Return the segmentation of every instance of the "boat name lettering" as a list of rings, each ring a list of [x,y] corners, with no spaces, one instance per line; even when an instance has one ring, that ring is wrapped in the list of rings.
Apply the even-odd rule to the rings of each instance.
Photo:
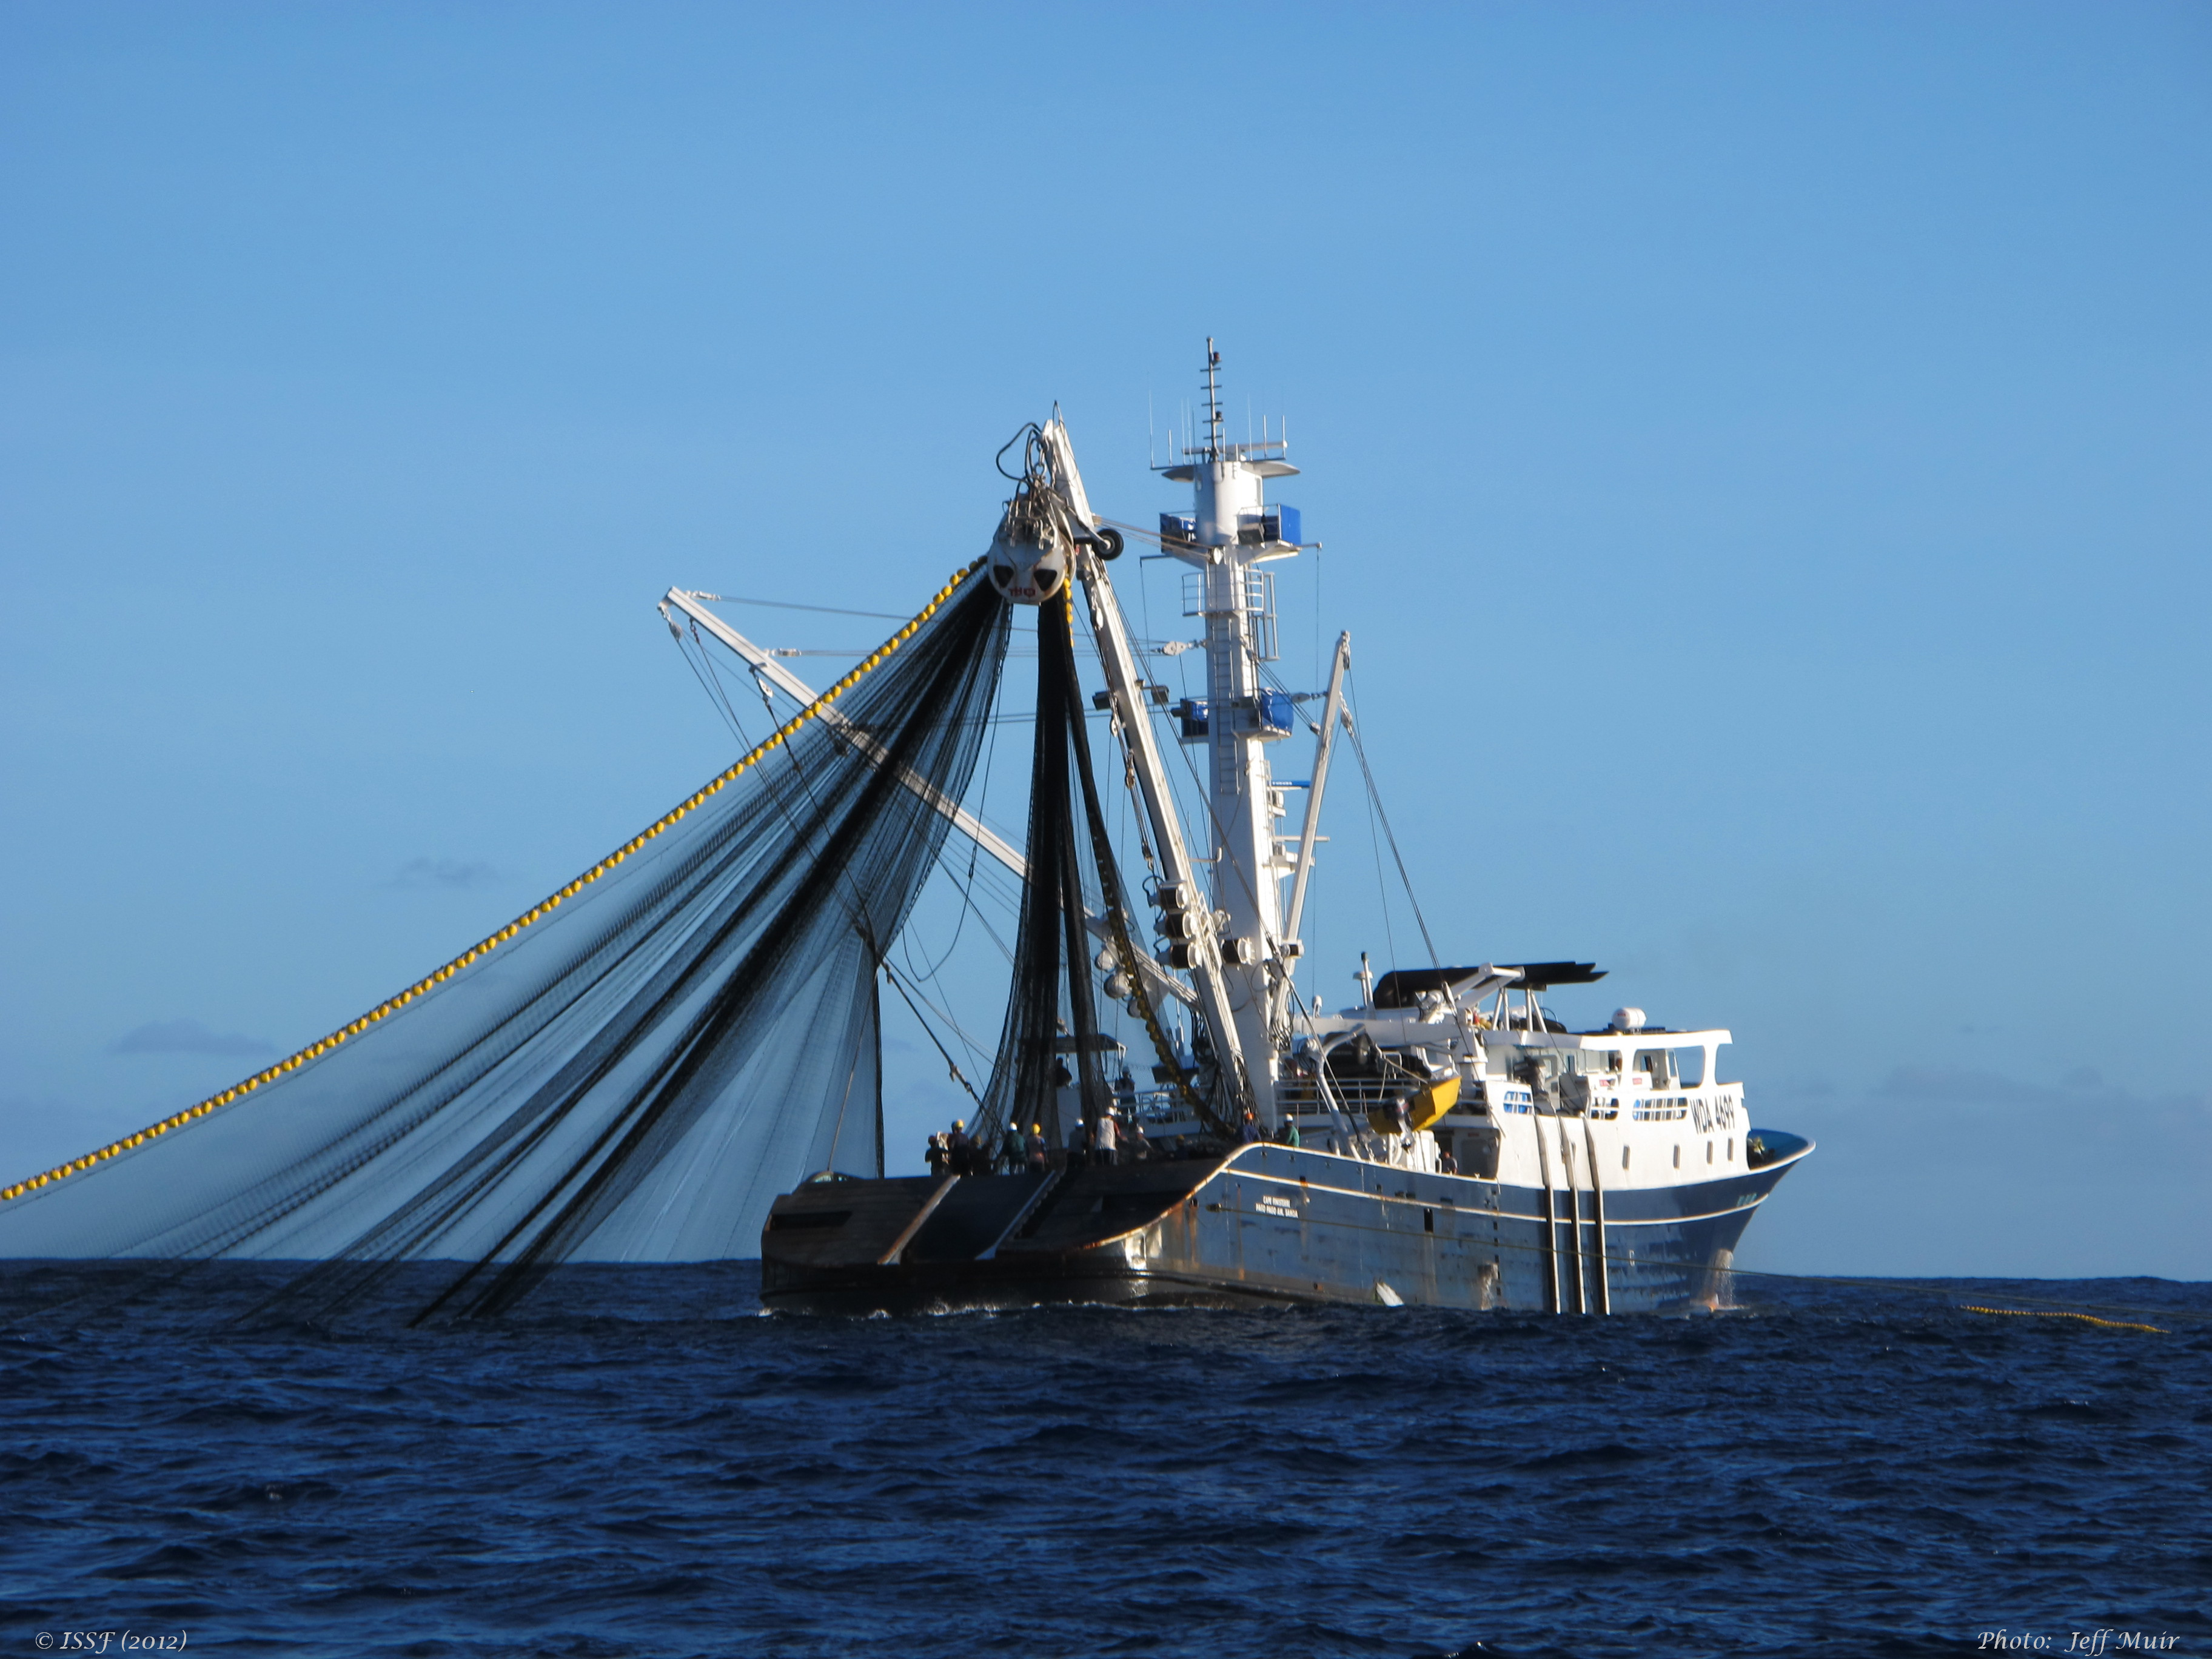
[[[1692,1117],[1698,1132],[1705,1133],[1733,1127],[1735,1120],[1735,1100],[1731,1096],[1724,1094],[1711,1100],[1693,1097],[1690,1101]]]

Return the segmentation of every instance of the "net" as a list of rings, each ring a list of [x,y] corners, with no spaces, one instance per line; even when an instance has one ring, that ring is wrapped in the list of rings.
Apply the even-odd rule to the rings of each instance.
[[[751,1255],[772,1199],[814,1171],[881,1174],[878,964],[910,911],[971,775],[1005,654],[1010,617],[977,563],[944,589],[923,613],[760,747],[589,872],[447,967],[282,1064],[141,1133],[0,1192],[0,1256],[196,1261],[222,1257],[309,1262],[288,1294],[328,1305],[363,1291],[392,1264],[428,1260],[460,1264],[426,1313],[495,1314],[526,1293],[538,1273],[562,1261],[673,1261]]]
[[[1122,970],[1130,979],[1129,1008],[1142,1021],[1162,1072],[1181,1079],[1182,1068],[1148,993],[1139,981],[1127,892],[1111,845],[1093,763],[1074,649],[1073,590],[1038,610],[1036,690],[1024,887],[1015,951],[1013,981],[996,1063],[974,1134],[986,1146],[995,1145],[1004,1127],[1038,1128],[1052,1145],[1062,1144],[1079,1121],[1091,1131],[1113,1102],[1103,1062],[1111,1045],[1102,1034],[1092,968]],[[1181,1083],[1187,1102],[1208,1127],[1226,1127],[1215,1104]]]

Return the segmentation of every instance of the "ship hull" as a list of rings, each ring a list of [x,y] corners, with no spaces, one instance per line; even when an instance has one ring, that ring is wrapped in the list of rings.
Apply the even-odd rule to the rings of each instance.
[[[1262,1143],[1211,1162],[1152,1164],[1057,1174],[836,1182],[808,1186],[779,1200],[763,1237],[763,1299],[770,1309],[848,1314],[1020,1307],[1048,1303],[1221,1306],[1376,1302],[1472,1310],[1575,1313],[1680,1311],[1717,1304],[1735,1247],[1755,1210],[1804,1152],[1721,1179],[1593,1194],[1545,1190],[1498,1181],[1414,1171]]]

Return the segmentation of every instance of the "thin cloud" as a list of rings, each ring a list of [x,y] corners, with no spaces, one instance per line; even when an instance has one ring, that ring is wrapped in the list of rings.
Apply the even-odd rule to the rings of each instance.
[[[488,861],[416,857],[401,866],[390,884],[398,888],[419,890],[433,888],[470,890],[491,884],[499,878],[497,871]]]
[[[259,1056],[275,1052],[275,1044],[240,1034],[216,1033],[196,1020],[187,1019],[148,1023],[126,1032],[112,1045],[109,1052],[118,1054],[188,1054],[233,1056]]]

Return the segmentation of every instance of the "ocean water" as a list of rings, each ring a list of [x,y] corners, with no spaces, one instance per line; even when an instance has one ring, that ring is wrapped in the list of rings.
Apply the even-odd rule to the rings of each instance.
[[[142,1650],[149,1636],[206,1654],[690,1656],[694,1655],[1958,1655],[2027,1637],[2030,1651],[2212,1650],[2212,1286],[2146,1280],[1875,1287],[1739,1279],[1740,1310],[1696,1318],[1561,1319],[1373,1310],[1133,1312],[1088,1309],[858,1322],[760,1314],[753,1267],[567,1270],[501,1322],[411,1330],[388,1310],[356,1311],[331,1325],[239,1322],[261,1288],[255,1270],[227,1268],[127,1296],[114,1273],[8,1266],[0,1286],[0,1638],[9,1653]],[[2030,1297],[2136,1310],[2161,1333],[1960,1311]]]

